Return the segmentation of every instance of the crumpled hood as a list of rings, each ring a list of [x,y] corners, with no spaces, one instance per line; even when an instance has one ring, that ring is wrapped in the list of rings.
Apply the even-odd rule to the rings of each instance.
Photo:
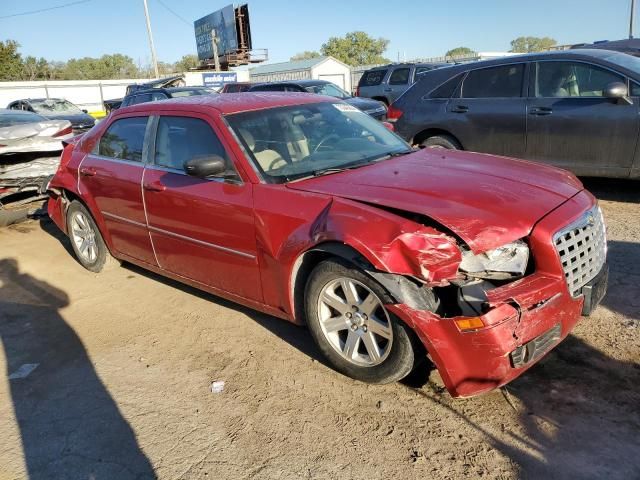
[[[95,125],[95,119],[89,115],[84,113],[72,114],[57,114],[53,113],[49,114],[39,114],[49,119],[56,120],[66,120],[70,121],[73,127],[82,126],[86,128]]]
[[[469,152],[424,149],[415,153],[352,170],[287,184],[289,188],[326,194],[425,215],[444,225],[465,241],[475,253],[495,248],[528,235],[536,223],[544,216],[583,189],[582,183],[572,174],[563,170],[526,161]]]

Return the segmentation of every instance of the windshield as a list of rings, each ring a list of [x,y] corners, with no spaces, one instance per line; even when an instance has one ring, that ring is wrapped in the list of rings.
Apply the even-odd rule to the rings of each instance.
[[[312,85],[312,86],[305,87],[305,90],[310,93],[325,95],[341,99],[351,98],[351,95],[335,85],[329,83],[329,84]]]
[[[78,114],[83,113],[78,107],[64,99],[47,99],[43,100],[31,100],[29,101],[34,110],[38,113],[46,115],[54,113],[67,114]]]
[[[35,123],[48,120],[47,119],[39,115],[27,112],[21,112],[19,113],[4,113],[0,114],[0,128],[13,126],[22,124]]]
[[[201,95],[214,94],[214,91],[207,89],[203,88],[201,89],[195,89],[183,90],[171,91],[171,95],[173,98],[193,96]]]
[[[226,119],[249,153],[258,170],[262,172],[267,180],[273,183],[281,183],[319,174],[324,170],[357,167],[388,158],[393,155],[412,151],[410,146],[380,123],[354,107],[344,103],[314,103],[301,105],[274,108],[228,115]]]

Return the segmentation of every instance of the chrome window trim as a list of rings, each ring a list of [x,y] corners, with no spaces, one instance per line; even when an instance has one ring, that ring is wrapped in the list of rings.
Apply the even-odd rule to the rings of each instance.
[[[200,245],[233,254],[246,258],[255,260],[256,256],[252,254],[247,253],[237,250],[222,246],[186,236],[173,232],[161,229],[153,226],[148,226],[149,230],[156,233],[164,234],[168,236],[187,241]]]

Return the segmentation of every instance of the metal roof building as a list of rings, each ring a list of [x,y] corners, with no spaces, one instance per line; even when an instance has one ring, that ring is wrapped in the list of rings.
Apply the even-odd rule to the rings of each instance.
[[[252,82],[265,82],[289,80],[314,79],[320,79],[330,81],[347,91],[351,91],[351,70],[349,66],[332,57],[328,56],[303,60],[261,65],[257,67],[250,69],[250,78]]]

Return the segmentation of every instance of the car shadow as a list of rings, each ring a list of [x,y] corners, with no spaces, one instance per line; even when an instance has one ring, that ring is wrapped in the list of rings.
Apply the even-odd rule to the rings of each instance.
[[[608,241],[607,261],[610,267],[608,289],[602,303],[606,307],[625,316],[635,322],[640,322],[640,272],[637,267],[640,263],[640,242]]]
[[[26,469],[30,480],[60,478],[84,478],[155,479],[156,475],[149,461],[138,445],[135,434],[97,374],[80,338],[64,319],[60,311],[70,303],[66,293],[28,274],[20,272],[16,259],[0,259],[0,338],[6,358],[9,389],[22,445]]]

